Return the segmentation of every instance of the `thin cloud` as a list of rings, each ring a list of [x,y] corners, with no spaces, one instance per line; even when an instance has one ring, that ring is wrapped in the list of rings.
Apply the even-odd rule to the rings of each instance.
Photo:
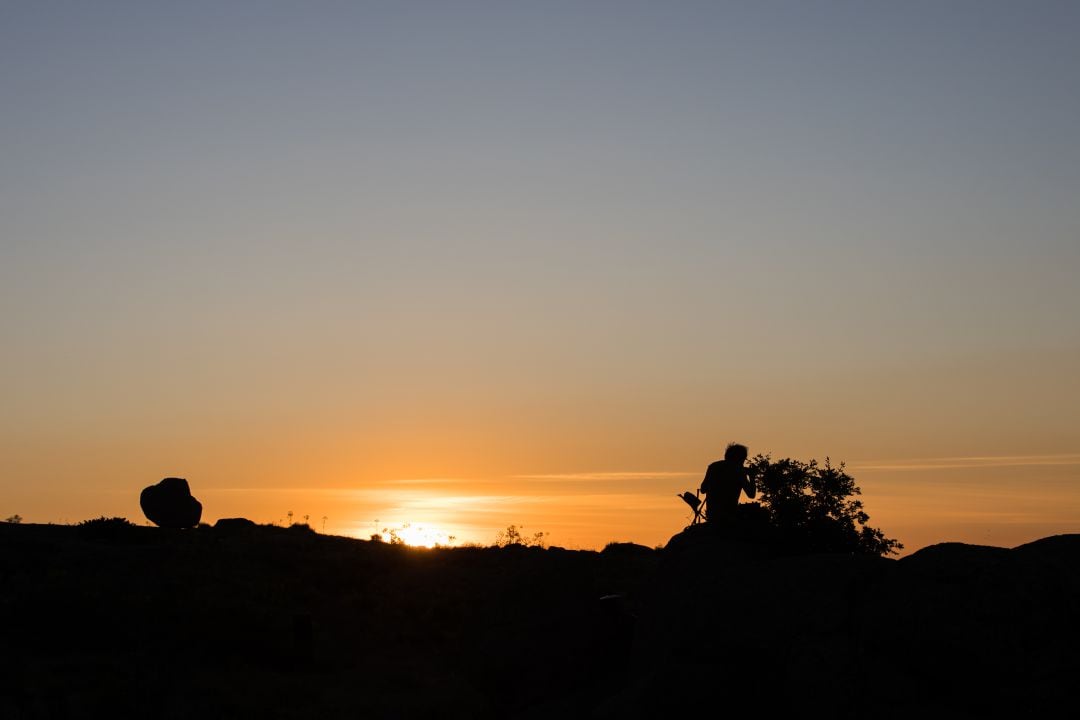
[[[543,506],[553,506],[566,509],[579,508],[634,508],[653,509],[677,505],[667,495],[616,493],[618,494],[556,495],[539,496],[533,495],[484,495],[432,496],[408,498],[396,503],[400,506],[421,509],[465,509],[478,512],[504,509],[508,507]]]
[[[483,481],[472,478],[456,478],[437,477],[433,478],[407,478],[391,479],[380,481],[375,484],[384,485],[425,485],[429,484],[434,485],[459,484],[476,484]]]
[[[514,475],[514,479],[524,479],[557,482],[593,481],[619,481],[695,477],[701,474],[700,472],[670,471],[616,471],[612,472],[593,472]]]
[[[347,495],[357,492],[351,488],[302,487],[254,487],[209,487],[199,490],[197,494],[225,493],[272,494],[292,494]]]
[[[889,460],[856,461],[848,464],[852,470],[909,471],[965,469],[1037,466],[1073,466],[1080,465],[1080,453],[1064,454],[951,457]]]

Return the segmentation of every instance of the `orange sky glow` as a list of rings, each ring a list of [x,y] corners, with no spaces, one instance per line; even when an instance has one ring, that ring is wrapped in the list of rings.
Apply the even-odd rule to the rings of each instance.
[[[965,3],[618,3],[618,12],[601,3],[235,3],[17,3],[4,10],[0,49],[0,517],[72,523],[106,514],[141,521],[139,490],[167,476],[187,477],[210,522],[225,516],[284,523],[288,512],[325,532],[360,537],[408,524],[414,542],[491,543],[511,523],[568,548],[600,548],[612,540],[662,545],[688,522],[676,493],[697,488],[706,467],[734,440],[773,457],[846,461],[874,525],[912,550],[943,540],[1008,546],[1080,528],[1080,123],[1078,16],[1075,4],[979,3],[978,23]]]

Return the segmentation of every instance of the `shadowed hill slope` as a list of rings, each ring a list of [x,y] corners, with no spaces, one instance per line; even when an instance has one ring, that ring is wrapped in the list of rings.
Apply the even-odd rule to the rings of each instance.
[[[6,718],[151,714],[156,717],[650,717],[725,711],[823,712],[836,717],[906,717],[926,712],[961,717],[1035,714],[1069,699],[1080,627],[1080,536],[1057,536],[1010,550],[954,544],[932,546],[899,561],[864,555],[777,556],[764,544],[702,534],[682,536],[662,551],[614,544],[601,553],[517,547],[425,550],[319,535],[305,528],[234,527],[169,530],[101,523],[92,527],[0,525],[0,646],[0,715]]]
[[[269,527],[179,530],[99,524],[96,528],[0,524],[0,604],[5,622],[0,631],[0,717],[151,715],[158,717],[500,717],[555,700],[577,706],[590,705],[610,635],[601,596],[634,593],[656,563],[656,553],[603,553],[517,547],[426,550],[320,535],[305,529]]]
[[[905,718],[927,713],[961,717],[1031,716],[1071,704],[1072,680],[1078,668],[1076,650],[1080,627],[1080,535],[1054,536],[1010,550],[952,543],[931,546],[900,560],[861,555],[772,556],[767,547],[703,534],[670,543],[645,599],[635,645],[635,680],[601,709],[606,717],[649,717],[658,712],[681,714],[735,710],[793,713],[820,711],[835,717]]]

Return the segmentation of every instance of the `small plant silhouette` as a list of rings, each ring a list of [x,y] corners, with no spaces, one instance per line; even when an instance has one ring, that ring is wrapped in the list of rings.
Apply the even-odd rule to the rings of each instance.
[[[22,523],[23,519],[20,515],[15,514],[4,519],[3,523],[14,524],[18,524]]]
[[[379,541],[383,541],[384,537],[388,537],[390,545],[402,545],[407,544],[401,534],[405,530],[411,527],[411,523],[405,521],[400,528],[383,528],[380,535],[378,535]]]
[[[518,546],[542,548],[546,547],[546,540],[549,533],[545,532],[536,532],[530,536],[524,535],[521,531],[525,529],[524,525],[520,527],[511,524],[504,530],[499,532],[496,536],[495,545],[499,547]]]

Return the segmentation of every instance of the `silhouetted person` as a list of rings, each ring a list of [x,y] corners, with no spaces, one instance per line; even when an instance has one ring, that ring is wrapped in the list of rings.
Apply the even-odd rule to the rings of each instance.
[[[756,495],[755,485],[745,464],[748,457],[748,450],[746,446],[732,442],[727,446],[723,460],[714,462],[708,467],[700,489],[705,493],[707,502],[706,520],[710,522],[734,518],[741,491],[745,492],[748,498],[753,499]]]

